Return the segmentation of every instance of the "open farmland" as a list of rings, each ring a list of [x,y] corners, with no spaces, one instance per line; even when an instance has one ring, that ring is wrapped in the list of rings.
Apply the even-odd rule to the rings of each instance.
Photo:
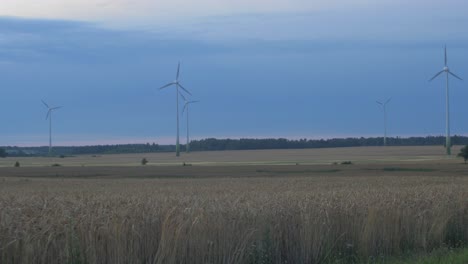
[[[425,254],[442,247],[464,247],[468,241],[468,167],[459,159],[442,157],[442,147],[406,147],[402,148],[365,148],[269,151],[244,151],[193,153],[176,160],[171,154],[90,156],[50,160],[45,158],[25,158],[19,160],[24,167],[16,168],[9,166],[0,169],[0,263],[352,263],[381,261],[384,257],[411,254]],[[152,166],[140,166],[138,160],[147,156]],[[50,162],[59,162],[63,167],[49,167]],[[338,163],[352,160],[353,165],[342,165]],[[0,162],[5,166],[14,160],[7,159]],[[193,166],[180,166],[185,161]]]
[[[173,153],[118,154],[112,155],[87,155],[63,158],[34,157],[28,158],[10,158],[0,159],[0,167],[12,167],[15,162],[19,161],[22,167],[34,167],[47,166],[56,163],[66,166],[133,166],[140,165],[141,158],[146,157],[149,161],[148,165],[170,166],[174,165],[178,166],[184,162],[199,166],[253,165],[260,165],[264,164],[277,165],[293,165],[297,163],[304,165],[318,165],[316,164],[328,165],[334,162],[347,161],[349,160],[358,163],[368,164],[375,163],[401,163],[424,162],[431,163],[435,161],[440,162],[460,162],[458,158],[446,159],[443,146],[424,146],[422,147],[361,147],[339,148],[310,149],[288,150],[261,150],[239,151],[217,151],[195,152],[187,154],[182,152],[181,157],[176,158]],[[454,146],[452,151],[457,154],[462,146]]]

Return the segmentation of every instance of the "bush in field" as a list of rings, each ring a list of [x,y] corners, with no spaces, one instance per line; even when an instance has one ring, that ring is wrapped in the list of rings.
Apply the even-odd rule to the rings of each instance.
[[[149,161],[145,158],[144,157],[141,161],[141,165],[146,165],[148,162]]]
[[[20,164],[17,160],[14,165],[14,167],[20,167]]]
[[[465,165],[468,159],[468,145],[464,147],[460,150],[460,153],[456,156],[461,157],[464,159]]]

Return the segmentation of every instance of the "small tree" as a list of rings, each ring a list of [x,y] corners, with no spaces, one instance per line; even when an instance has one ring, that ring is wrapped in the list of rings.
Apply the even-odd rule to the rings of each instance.
[[[468,159],[468,145],[464,147],[460,150],[460,153],[456,156],[461,157],[464,159],[465,165]]]
[[[20,167],[20,164],[17,160],[14,165],[14,167]]]
[[[143,165],[146,165],[148,162],[149,161],[145,158],[144,157],[141,161],[142,166]]]

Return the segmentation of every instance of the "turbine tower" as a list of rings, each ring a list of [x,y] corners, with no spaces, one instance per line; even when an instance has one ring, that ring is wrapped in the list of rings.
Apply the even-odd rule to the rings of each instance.
[[[186,127],[187,131],[187,135],[186,152],[189,153],[190,151],[190,147],[189,130],[189,105],[195,103],[200,102],[198,101],[188,101],[182,96],[183,97],[185,101],[183,109],[182,114],[186,111],[185,110],[187,111],[187,123]]]
[[[42,103],[47,107],[48,111],[47,110],[46,120],[49,119],[49,155],[51,155],[52,151],[52,112],[58,109],[63,108],[61,107],[51,107],[46,103],[42,100]]]
[[[429,81],[433,80],[443,73],[447,74],[446,75],[446,153],[447,155],[451,155],[451,151],[450,132],[450,116],[449,112],[450,108],[449,99],[449,75],[451,75],[456,78],[460,80],[462,80],[462,79],[450,71],[450,70],[447,64],[447,49],[445,45],[445,65],[443,69],[439,72],[432,78]]]
[[[180,66],[180,62],[179,61],[175,81],[172,82],[167,84],[160,88],[160,90],[171,86],[175,86],[176,90],[176,120],[177,126],[176,124],[177,129],[176,144],[176,156],[179,157],[180,155],[179,135],[179,93],[180,95],[179,88],[180,88],[184,91],[190,95],[192,94],[182,86],[179,81]]]
[[[384,103],[377,101],[375,102],[378,104],[381,106],[382,106],[384,114],[384,146],[387,146],[387,113],[386,108],[387,104],[391,101],[391,97],[384,102]]]

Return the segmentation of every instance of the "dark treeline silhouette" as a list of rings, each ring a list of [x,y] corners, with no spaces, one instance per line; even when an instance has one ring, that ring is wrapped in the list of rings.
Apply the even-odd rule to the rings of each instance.
[[[219,139],[211,138],[199,140],[195,140],[191,142],[191,151],[197,151],[244,150],[269,149],[296,149],[319,148],[382,146],[383,142],[383,137],[365,138],[345,138],[323,139],[318,140],[304,139],[293,140],[281,138],[277,139]],[[148,144],[99,145],[93,146],[83,146],[53,147],[53,154],[54,156],[62,155],[66,156],[79,155],[106,154],[139,153],[171,152],[175,151],[175,145],[159,145],[154,143]],[[387,144],[390,146],[434,146],[438,145],[443,146],[445,142],[445,137],[441,136],[428,136],[426,137],[411,137],[407,138],[393,137],[387,137]],[[48,147],[4,147],[8,156],[43,156],[48,155]],[[468,145],[468,137],[462,136],[452,136],[452,145]],[[185,151],[185,145],[181,145],[181,149]]]
[[[7,157],[7,153],[5,149],[4,148],[0,148],[0,158],[4,158]]]
[[[78,155],[101,154],[113,154],[136,153],[170,152],[175,150],[175,147],[171,145],[162,146],[154,143],[152,144],[146,143],[148,144],[131,144],[109,145],[81,146],[59,146],[53,147],[53,155],[57,156],[61,155],[66,156]],[[8,155],[12,157],[31,156],[44,156],[48,155],[49,148],[45,146],[43,147],[4,147]]]
[[[234,150],[276,149],[295,149],[318,148],[352,147],[377,146],[383,146],[383,137],[367,138],[362,137],[360,138],[340,138],[313,140],[307,139],[290,140],[282,138],[278,139],[217,139],[211,138],[192,141],[190,146],[192,151]],[[411,137],[407,138],[393,137],[387,137],[387,145],[392,146],[432,146],[439,145],[443,146],[445,143],[445,137],[441,136],[428,136],[426,137]],[[468,137],[462,136],[452,136],[452,145],[464,145],[468,144]]]

